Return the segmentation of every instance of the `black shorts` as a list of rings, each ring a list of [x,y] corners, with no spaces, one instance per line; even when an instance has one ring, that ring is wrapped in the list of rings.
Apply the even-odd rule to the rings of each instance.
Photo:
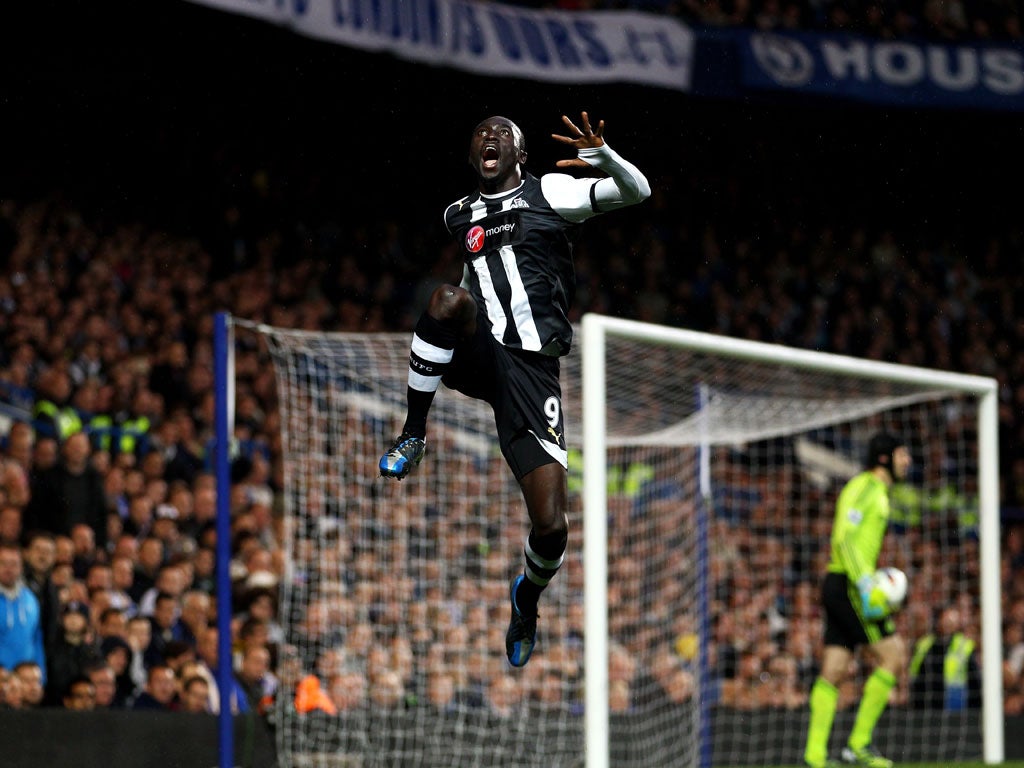
[[[451,365],[442,380],[445,385],[470,397],[486,401],[493,409],[500,449],[518,481],[535,468],[554,462],[567,466],[560,384],[560,363],[558,358],[538,353],[509,349],[492,337],[486,315],[478,316],[476,335],[468,339],[461,339],[456,345]]]
[[[860,597],[855,585],[850,584],[846,574],[828,573],[824,580],[822,588],[822,602],[825,614],[824,631],[824,639],[825,645],[841,646],[853,651],[860,645],[871,644],[894,633],[895,627],[891,617],[872,622],[863,618],[859,609]]]

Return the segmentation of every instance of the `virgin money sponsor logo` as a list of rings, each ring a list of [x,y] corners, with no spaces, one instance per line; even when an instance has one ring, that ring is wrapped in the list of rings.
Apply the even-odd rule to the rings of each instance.
[[[499,241],[499,245],[503,242],[507,242],[508,238],[516,228],[516,223],[512,222],[506,222],[484,230],[480,225],[472,227],[467,233],[466,238],[466,247],[469,252],[476,253],[482,249],[487,238],[498,236],[504,236],[504,241]]]
[[[478,225],[471,228],[466,235],[466,246],[468,251],[474,253],[478,252],[482,249],[484,241],[484,231],[482,227]]]

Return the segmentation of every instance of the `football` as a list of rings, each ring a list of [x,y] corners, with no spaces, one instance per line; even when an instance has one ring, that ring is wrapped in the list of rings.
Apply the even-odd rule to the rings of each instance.
[[[875,572],[876,587],[882,590],[885,595],[889,614],[894,613],[901,609],[907,596],[908,582],[906,574],[900,569],[893,567],[884,567]]]

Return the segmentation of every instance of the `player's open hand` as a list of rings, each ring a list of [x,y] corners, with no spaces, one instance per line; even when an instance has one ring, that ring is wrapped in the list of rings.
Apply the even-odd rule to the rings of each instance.
[[[603,134],[605,121],[601,120],[597,123],[596,129],[592,129],[588,114],[584,110],[581,114],[582,129],[576,126],[567,116],[563,115],[562,120],[570,132],[570,136],[552,134],[552,138],[564,144],[574,146],[577,150],[600,147],[604,145]],[[576,167],[583,168],[590,168],[589,164],[578,157],[556,161],[556,166],[562,168]]]

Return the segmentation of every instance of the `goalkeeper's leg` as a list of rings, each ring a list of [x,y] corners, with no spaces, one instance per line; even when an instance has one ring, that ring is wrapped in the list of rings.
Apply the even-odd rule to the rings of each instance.
[[[805,763],[811,768],[823,768],[829,764],[827,749],[838,701],[838,688],[820,676],[815,682],[810,693],[810,717],[804,757]]]
[[[844,751],[844,757],[847,761],[871,768],[889,768],[893,762],[881,756],[872,748],[874,727],[887,706],[890,694],[897,681],[897,671],[903,668],[906,662],[906,646],[901,636],[893,634],[883,638],[868,647],[880,662],[865,684],[861,701],[848,742],[848,749]]]
[[[809,699],[810,715],[804,758],[806,764],[811,768],[822,768],[835,764],[828,759],[828,744],[838,703],[838,689],[845,677],[852,654],[847,648],[835,645],[825,645],[821,674],[814,683]]]

